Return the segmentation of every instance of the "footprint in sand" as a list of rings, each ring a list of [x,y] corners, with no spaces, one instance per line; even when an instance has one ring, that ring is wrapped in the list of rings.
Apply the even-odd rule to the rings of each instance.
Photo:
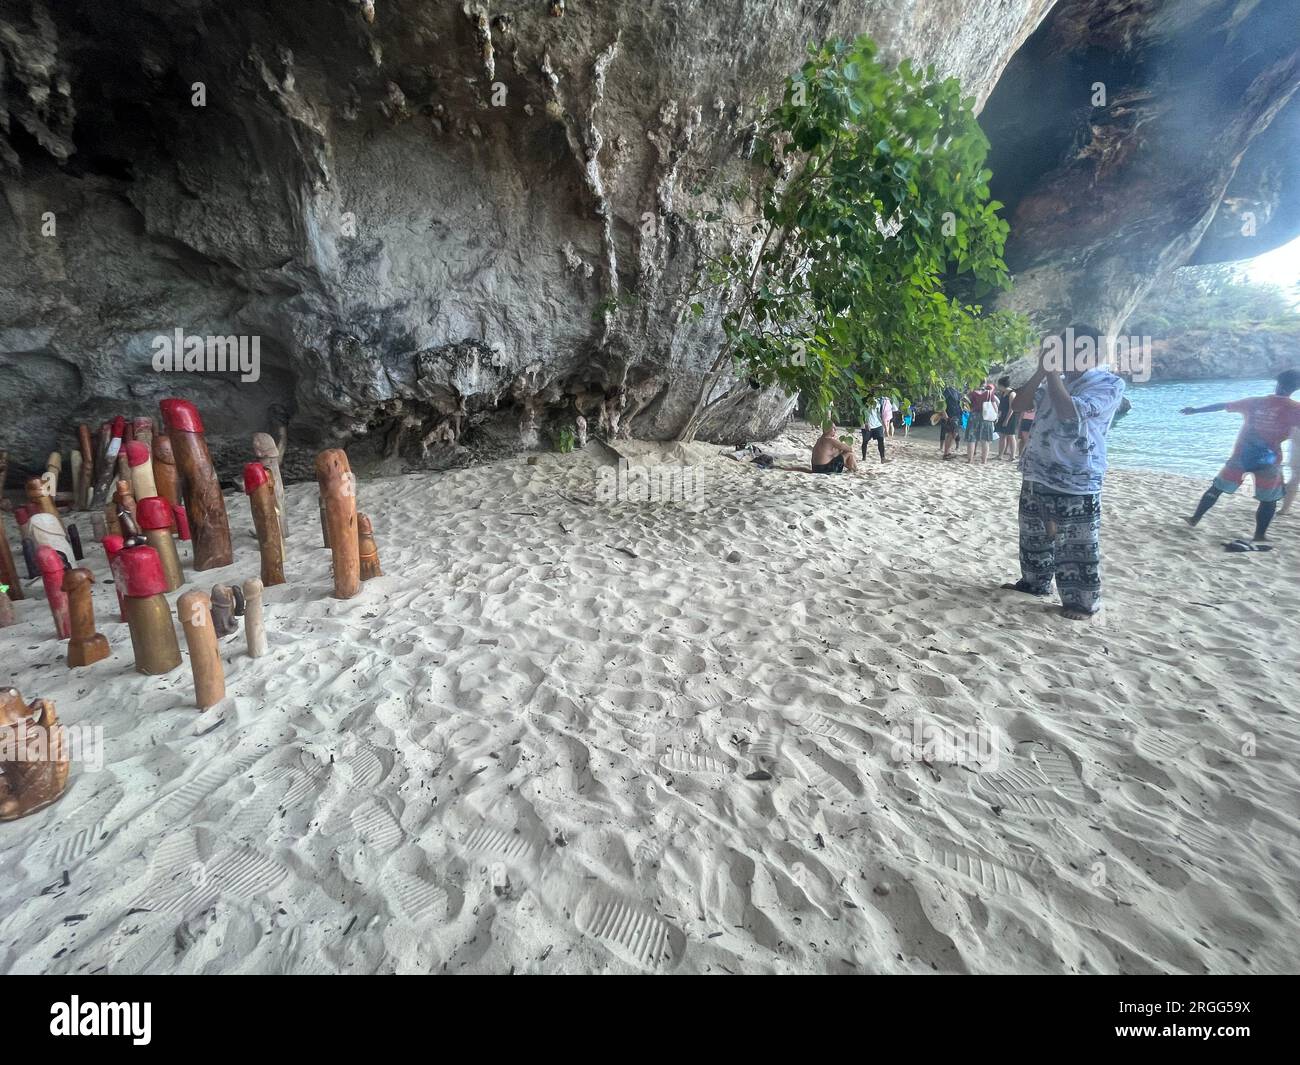
[[[680,774],[694,776],[721,776],[730,774],[735,766],[723,756],[703,753],[696,753],[673,749],[663,754],[658,760],[658,765],[665,774],[672,775]]]
[[[1134,741],[1134,747],[1137,752],[1156,761],[1178,761],[1192,748],[1193,744],[1177,734],[1158,728],[1143,728],[1137,734]]]
[[[34,852],[31,869],[42,870],[41,876],[70,870],[87,857],[101,849],[117,829],[115,812],[126,792],[117,782],[92,794],[78,807],[60,810],[62,817],[80,822],[91,820],[90,825],[70,835],[53,836],[36,844],[40,849]],[[62,800],[65,804],[74,792]]]
[[[730,704],[734,697],[721,681],[713,677],[698,675],[690,675],[682,683],[682,692],[693,703],[708,709]]]
[[[839,723],[828,717],[814,713],[801,722],[802,727],[811,734],[827,739],[867,754],[872,752],[874,744],[870,735],[855,728]]]
[[[1086,790],[1068,754],[1060,748],[1041,745],[1036,745],[1032,750],[1032,756],[1040,769],[1050,783],[1054,791],[1072,802],[1082,804],[1088,801]]]
[[[924,864],[949,870],[971,880],[987,891],[1018,897],[1026,896],[1029,884],[1019,872],[998,862],[981,857],[954,845],[933,846],[925,859],[918,859]]]
[[[449,914],[450,899],[446,889],[417,875],[401,873],[391,873],[385,879],[397,901],[401,914],[412,924],[418,925],[428,921],[444,922]]]
[[[370,799],[351,811],[350,820],[356,838],[365,847],[383,856],[397,849],[407,836],[397,818],[385,805],[374,799]]]
[[[1205,857],[1222,853],[1224,840],[1215,827],[1201,820],[1184,816],[1180,820],[1175,835],[1182,841],[1199,857]]]
[[[382,882],[387,892],[396,903],[395,914],[413,925],[420,925],[429,922],[445,923],[460,907],[461,897],[458,891],[446,887],[425,864],[426,855],[418,846],[408,846],[394,856],[383,874]]]
[[[844,804],[854,804],[863,792],[861,780],[853,770],[830,755],[815,747],[808,750],[791,751],[788,756],[798,776],[807,787],[832,802]]]
[[[978,776],[973,786],[974,793],[990,805],[1011,810],[1031,817],[1052,818],[1068,815],[1069,811],[1060,804],[1051,801],[1052,791],[1050,782],[1038,767],[1032,765]]]
[[[386,778],[392,766],[392,755],[388,752],[381,752],[369,744],[361,744],[347,754],[336,770],[349,789],[360,792],[370,792]]]
[[[471,831],[462,842],[461,846],[466,850],[484,856],[501,858],[511,862],[530,863],[539,857],[541,849],[539,843],[528,834],[516,830],[508,831],[488,826],[483,826]]]
[[[207,909],[221,899],[246,903],[272,890],[289,877],[289,870],[279,862],[246,845],[229,846],[205,832],[192,830],[173,833],[161,842],[150,859],[147,884],[131,905],[154,913],[165,913],[188,918]]]
[[[83,829],[64,839],[59,843],[51,857],[50,866],[51,870],[67,870],[73,868],[82,859],[105,843],[111,833],[105,820],[99,820],[89,828]]]
[[[93,975],[101,973],[125,976],[158,972],[157,964],[172,953],[175,942],[176,920],[172,916],[141,913],[133,913],[122,918],[116,930],[90,946],[77,966],[78,971]]]
[[[599,941],[620,959],[646,972],[664,972],[676,966],[686,954],[686,937],[679,929],[641,905],[599,893],[592,893],[581,899],[574,913],[574,924],[581,933]]]
[[[164,827],[171,827],[182,821],[191,813],[215,794],[231,780],[241,775],[257,761],[259,756],[252,753],[247,753],[235,758],[229,759],[203,769],[196,775],[158,800],[144,816],[145,825],[150,821],[162,821]]]

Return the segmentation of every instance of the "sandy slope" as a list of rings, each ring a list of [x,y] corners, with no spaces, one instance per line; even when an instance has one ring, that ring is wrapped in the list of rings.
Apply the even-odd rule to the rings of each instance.
[[[1226,500],[1195,534],[1179,521],[1202,487],[1178,478],[1112,472],[1105,526],[1109,610],[1094,628],[1064,622],[1040,602],[992,589],[1015,572],[1015,469],[938,462],[932,444],[916,442],[898,462],[841,479],[757,470],[708,453],[691,503],[595,502],[595,452],[363,483],[360,505],[374,517],[385,574],[347,603],[329,599],[329,553],[320,548],[314,485],[291,487],[290,584],[267,592],[272,654],[252,661],[239,634],[223,642],[231,704],[222,719],[191,710],[188,665],[163,679],[137,676],[109,584],[94,593],[113,657],[86,670],[67,671],[41,598],[18,604],[21,624],[0,632],[0,681],[55,700],[66,724],[102,724],[108,756],[100,773],[79,766],[61,804],[0,830],[0,970],[13,972],[250,971],[799,971],[1277,972],[1300,969],[1300,739],[1294,619],[1300,606],[1300,514],[1279,522],[1272,556],[1225,556],[1221,541],[1250,530],[1250,501]],[[230,496],[237,564],[202,575],[203,585],[257,572],[246,499]],[[988,748],[912,752],[896,736],[938,727]]]

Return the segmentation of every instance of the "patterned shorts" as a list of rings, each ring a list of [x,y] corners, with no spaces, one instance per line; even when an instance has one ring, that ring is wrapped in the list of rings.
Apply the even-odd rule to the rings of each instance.
[[[1278,465],[1270,465],[1253,471],[1255,498],[1262,502],[1275,502],[1281,500],[1285,493],[1282,467]],[[1221,493],[1234,494],[1241,486],[1248,472],[1237,462],[1231,459],[1215,478],[1214,485]]]

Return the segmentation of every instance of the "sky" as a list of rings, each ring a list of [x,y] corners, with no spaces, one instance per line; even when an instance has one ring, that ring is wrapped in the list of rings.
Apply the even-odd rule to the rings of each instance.
[[[1254,281],[1275,284],[1287,289],[1294,290],[1300,283],[1300,236],[1289,243],[1272,251],[1240,264],[1245,273]],[[1296,299],[1300,299],[1299,292]]]

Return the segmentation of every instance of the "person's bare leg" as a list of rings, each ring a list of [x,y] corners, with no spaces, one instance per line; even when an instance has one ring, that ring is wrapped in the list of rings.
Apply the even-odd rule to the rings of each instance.
[[[990,446],[988,441],[983,441],[981,444],[981,464],[987,464],[989,456]]]
[[[845,464],[845,468],[849,473],[856,472],[858,466],[858,460],[856,454],[852,449],[844,453]]]

